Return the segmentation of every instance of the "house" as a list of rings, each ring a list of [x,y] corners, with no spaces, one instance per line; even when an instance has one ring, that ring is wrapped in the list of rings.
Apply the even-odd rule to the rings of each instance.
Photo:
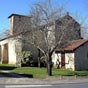
[[[88,70],[88,40],[86,39],[78,39],[80,40],[75,40],[73,41],[68,45],[62,49],[63,48],[58,48],[55,50],[55,54],[53,54],[53,60],[52,60],[55,64],[53,65],[56,65],[60,68],[72,70],[74,71],[75,70]]]
[[[52,61],[55,67],[66,69],[77,70],[82,70],[87,69],[88,65],[87,57],[88,52],[87,47],[87,40],[83,39],[82,39],[81,35],[80,24],[69,15],[69,13],[68,12],[65,16],[60,19],[55,20],[55,25],[51,24],[48,33],[49,42],[52,44],[56,43],[59,39],[61,35],[61,31],[64,29],[64,34],[60,44],[55,50],[52,56]],[[34,46],[30,44],[30,45],[26,43],[24,45],[24,41],[21,39],[25,37],[27,38],[27,35],[25,35],[21,32],[24,31],[26,31],[30,29],[31,29],[31,24],[30,26],[31,21],[31,17],[17,14],[12,14],[8,17],[9,21],[9,36],[6,37],[0,40],[0,63],[3,64],[16,64],[20,65],[21,61],[21,59],[20,52],[25,51],[31,51],[33,55],[33,58],[34,62],[38,62],[38,51]],[[65,24],[67,26],[64,26]],[[54,42],[51,41],[55,40],[54,41]],[[43,38],[42,34],[41,35]],[[60,25],[64,25],[62,26]],[[65,27],[63,28],[61,27]],[[52,29],[53,31],[52,33]],[[42,39],[41,41],[43,41]]]

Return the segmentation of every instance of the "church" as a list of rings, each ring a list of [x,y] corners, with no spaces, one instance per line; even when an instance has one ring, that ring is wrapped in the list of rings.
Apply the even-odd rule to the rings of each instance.
[[[70,20],[72,21],[69,21],[69,26],[66,26],[64,34],[61,44],[57,47],[53,53],[52,58],[52,62],[54,67],[61,69],[78,70],[88,70],[88,41],[87,39],[83,39],[81,36],[81,29],[80,25],[74,18],[69,15],[69,13],[68,12],[65,16],[60,19],[59,19],[55,21],[55,25],[49,25],[51,26],[55,26],[55,30],[54,34],[50,33],[49,33],[51,40],[53,36],[54,36],[56,40],[58,40],[57,33],[60,34],[61,29],[60,25],[63,25],[62,27],[64,27],[64,24],[66,25],[67,21]],[[9,36],[6,37],[0,40],[0,63],[3,64],[19,64],[20,66],[21,59],[20,59],[21,57],[19,56],[19,52],[22,52],[23,48],[23,43],[22,43],[23,41],[19,39],[22,38],[23,34],[21,32],[22,30],[29,29],[30,27],[31,17],[17,14],[12,14],[8,17],[9,23]],[[33,59],[36,63],[37,62],[38,52],[37,48],[36,50],[31,44],[30,46],[26,46],[25,51],[26,49],[31,50],[31,51],[33,55]]]

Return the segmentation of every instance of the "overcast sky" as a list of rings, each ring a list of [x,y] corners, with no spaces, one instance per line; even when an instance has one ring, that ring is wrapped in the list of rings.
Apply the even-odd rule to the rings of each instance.
[[[12,14],[13,13],[25,15],[28,15],[29,13],[30,8],[32,4],[37,2],[46,1],[44,0],[0,0],[0,33],[7,29],[8,29],[8,16]],[[88,13],[87,9],[88,11],[87,7],[88,9],[87,4],[87,0],[51,0],[53,5],[58,7],[60,5],[64,3],[65,1],[66,5],[66,9],[65,7],[66,11],[70,11],[68,12],[72,15],[76,12],[81,16],[87,16],[88,14]]]

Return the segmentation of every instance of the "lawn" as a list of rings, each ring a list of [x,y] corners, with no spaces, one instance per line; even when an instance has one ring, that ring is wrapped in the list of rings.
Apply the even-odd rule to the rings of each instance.
[[[32,75],[34,79],[35,78],[46,78],[47,76],[46,69],[44,68],[31,67],[19,67],[21,68],[17,68],[13,70],[12,71],[12,72],[17,73],[29,75]]]
[[[19,67],[17,68],[13,65],[0,65],[0,70],[9,70],[13,73],[22,74],[29,75],[30,77],[30,75],[34,77],[32,78],[47,78],[48,77],[47,73],[46,68],[42,68],[32,67]],[[61,75],[64,76],[76,76],[74,75],[81,76],[88,76],[88,71],[73,71],[65,70],[53,69],[52,73],[52,77],[57,77]]]

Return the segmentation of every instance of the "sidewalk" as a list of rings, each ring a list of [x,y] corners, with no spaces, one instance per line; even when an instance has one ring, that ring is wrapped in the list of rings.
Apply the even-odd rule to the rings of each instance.
[[[0,84],[30,84],[31,85],[38,84],[36,85],[40,84],[44,84],[42,85],[47,84],[45,85],[50,84],[57,84],[70,83],[88,83],[88,78],[84,77],[80,77],[76,78],[72,77],[64,77],[61,79],[60,77],[54,78],[53,77],[51,78],[52,77],[45,79],[41,79],[27,78],[0,78]]]
[[[57,84],[70,83],[82,83],[87,82],[88,84],[88,76],[86,77],[87,76],[83,77],[69,76],[64,76],[52,77],[48,77],[44,79],[37,79],[33,78],[20,74],[11,73],[8,71],[0,71],[3,73],[0,73],[0,84],[31,84],[29,85],[38,84],[36,85],[40,84],[44,84],[42,85],[47,84],[45,85],[50,84]]]

